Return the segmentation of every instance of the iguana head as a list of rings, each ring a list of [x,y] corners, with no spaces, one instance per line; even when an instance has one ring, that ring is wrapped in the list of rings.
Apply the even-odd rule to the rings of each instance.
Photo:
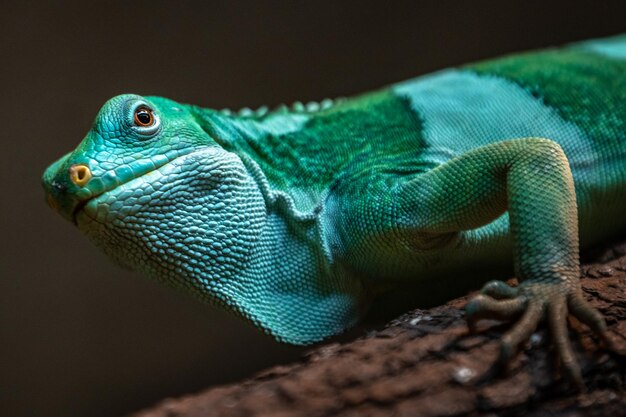
[[[364,309],[362,285],[356,279],[338,278],[326,263],[324,252],[310,241],[319,235],[314,222],[304,219],[301,226],[289,213],[289,205],[276,203],[277,207],[271,208],[260,169],[244,157],[221,146],[238,133],[237,129],[216,129],[212,121],[198,119],[194,108],[161,98],[124,95],[112,99],[103,106],[89,132],[76,149],[50,166],[44,174],[43,182],[49,204],[67,219],[73,221],[92,241],[117,262],[177,287],[186,289],[205,301],[220,304],[244,317],[281,340],[293,343],[308,343],[338,332],[355,322]],[[289,129],[301,120],[297,118],[284,125]],[[270,130],[276,132],[279,127],[273,119]],[[231,125],[247,126],[231,120]]]
[[[176,158],[193,151],[199,146],[207,146],[212,142],[181,105],[163,98],[154,98],[150,100],[134,95],[121,95],[108,101],[99,112],[92,127],[84,139],[75,150],[57,161],[46,170],[43,180],[49,204],[68,220],[78,223],[78,217],[89,201],[130,181],[159,168]]]
[[[72,221],[112,258],[120,263],[175,285],[199,289],[205,295],[210,279],[218,281],[243,268],[244,260],[264,219],[265,209],[260,191],[237,156],[223,149],[201,128],[187,106],[163,98],[122,95],[109,100],[100,110],[91,129],[77,148],[54,163],[45,172],[43,182],[49,204],[68,220]]]

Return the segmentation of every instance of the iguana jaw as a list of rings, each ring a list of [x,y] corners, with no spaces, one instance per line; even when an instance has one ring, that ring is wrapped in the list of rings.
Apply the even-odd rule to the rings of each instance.
[[[181,158],[193,152],[193,148],[183,152],[179,151],[173,152],[163,155],[158,155],[148,158],[138,160],[131,163],[122,165],[112,170],[104,172],[102,175],[94,176],[85,187],[78,191],[76,195],[78,201],[72,212],[72,220],[75,225],[78,225],[78,216],[86,207],[89,203],[94,201],[99,197],[120,187],[123,187],[136,180],[140,179]]]
[[[77,217],[89,202],[101,195],[115,189],[120,186],[157,170],[177,159],[192,153],[197,148],[187,147],[151,156],[146,156],[108,170],[103,170],[102,165],[108,161],[95,157],[88,158],[83,155],[76,156],[72,153],[65,155],[47,169],[44,175],[43,184],[46,191],[48,204],[56,211],[64,217],[77,225]],[[82,173],[77,176],[77,170]]]

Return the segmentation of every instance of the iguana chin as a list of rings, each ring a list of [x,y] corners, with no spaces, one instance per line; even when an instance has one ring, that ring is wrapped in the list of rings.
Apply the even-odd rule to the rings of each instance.
[[[585,247],[626,229],[626,35],[517,55],[434,73],[349,99],[252,112],[247,109],[237,114],[182,104],[165,98],[122,95],[107,101],[81,144],[46,170],[43,181],[49,204],[74,224],[114,260],[239,314],[280,341],[303,345],[343,331],[359,320],[381,288],[418,281],[435,285],[439,276],[485,270],[512,263],[520,284],[516,287],[491,280],[466,308],[470,326],[483,317],[518,321],[503,337],[499,363],[506,363],[543,317],[548,321],[561,361],[572,380],[582,387],[581,374],[567,335],[566,316],[571,313],[608,341],[603,317],[586,303],[579,284],[579,235]]]

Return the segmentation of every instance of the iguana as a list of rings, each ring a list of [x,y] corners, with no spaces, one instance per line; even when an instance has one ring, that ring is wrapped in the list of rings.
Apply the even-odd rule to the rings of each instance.
[[[484,317],[518,321],[502,338],[499,363],[506,363],[542,320],[547,319],[562,364],[572,380],[582,387],[581,373],[568,339],[566,318],[570,312],[608,342],[606,326],[601,314],[588,305],[579,285],[579,237],[583,248],[626,230],[626,35],[500,58],[438,72],[347,99],[235,113],[182,104],[165,98],[122,94],[105,103],[81,144],[46,170],[43,179],[49,205],[75,224],[113,260],[235,312],[280,341],[304,345],[341,332],[357,322],[380,292],[417,281],[435,286],[441,277],[456,276],[460,286],[465,276],[512,264],[520,285],[513,287],[501,281],[489,281],[465,309],[470,326]]]

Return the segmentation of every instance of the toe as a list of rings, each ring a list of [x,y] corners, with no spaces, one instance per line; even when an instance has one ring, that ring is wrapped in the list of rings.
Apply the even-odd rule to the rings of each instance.
[[[612,348],[613,344],[608,334],[606,324],[601,313],[589,305],[589,304],[579,292],[577,294],[570,296],[568,300],[568,304],[569,312],[579,320],[593,330],[605,343],[607,347]]]
[[[469,302],[466,307],[466,316],[470,330],[474,330],[476,322],[481,319],[510,320],[520,315],[524,310],[527,303],[526,299],[522,297],[506,300],[497,300],[484,295],[478,295]]]
[[[519,321],[515,324],[513,328],[502,337],[499,363],[503,366],[507,364],[517,351],[519,345],[530,337],[536,328],[543,314],[543,307],[541,302],[533,299],[529,301],[525,311]]]
[[[496,299],[509,299],[517,297],[519,293],[519,289],[513,287],[502,281],[494,280],[485,284],[482,289],[481,293]]]
[[[582,392],[585,388],[580,369],[573,352],[568,335],[567,328],[567,307],[565,299],[558,299],[550,303],[548,307],[548,319],[551,333],[562,365],[569,378],[577,387]]]

